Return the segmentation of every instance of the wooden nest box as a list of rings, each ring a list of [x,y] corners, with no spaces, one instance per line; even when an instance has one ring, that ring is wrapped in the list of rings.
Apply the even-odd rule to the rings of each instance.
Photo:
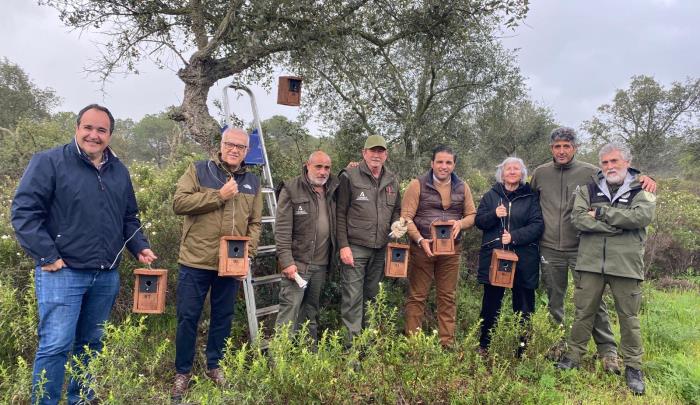
[[[489,272],[489,281],[491,285],[508,288],[512,288],[515,277],[515,274],[518,257],[514,252],[501,249],[493,249]]]
[[[452,237],[452,230],[453,226],[451,222],[447,221],[434,221],[431,225],[432,251],[434,255],[451,255],[455,254],[454,240]]]
[[[167,269],[152,269],[140,268],[134,270],[135,278],[135,283],[133,297],[133,307],[132,311],[136,313],[144,313],[159,314],[164,312],[165,306],[165,296],[167,289]]]
[[[248,251],[248,244],[251,238],[240,236],[223,236],[220,240],[218,275],[222,277],[244,277],[247,275],[249,266]]]
[[[385,277],[404,278],[407,276],[409,246],[405,244],[393,243],[388,243],[386,248],[385,269]]]
[[[295,106],[299,106],[301,99],[302,78],[295,76],[279,76],[277,103],[282,105]]]

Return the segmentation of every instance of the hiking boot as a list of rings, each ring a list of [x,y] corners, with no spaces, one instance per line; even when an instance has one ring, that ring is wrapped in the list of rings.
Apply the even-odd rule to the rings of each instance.
[[[634,395],[644,395],[645,387],[643,379],[643,375],[642,371],[631,367],[625,367],[625,373],[626,381],[627,385]]]
[[[226,381],[226,380],[223,373],[220,368],[213,368],[215,369],[210,369],[205,372],[205,375],[213,381],[217,386],[221,386],[225,385]]]
[[[604,372],[621,375],[621,370],[619,364],[617,354],[611,353],[602,357],[601,360],[603,367]]]
[[[171,396],[173,400],[179,401],[182,397],[186,391],[189,385],[191,378],[191,374],[187,373],[188,374],[183,374],[177,373],[175,377],[173,386],[171,392]]]
[[[475,350],[478,355],[484,360],[488,358],[488,349],[485,347],[480,346]]]
[[[546,358],[549,360],[557,362],[562,359],[563,356],[566,350],[566,342],[564,341],[559,341],[554,347],[550,348],[549,352],[547,353]]]
[[[564,370],[569,370],[576,369],[580,366],[572,360],[567,357],[563,357],[555,366],[557,369]]]

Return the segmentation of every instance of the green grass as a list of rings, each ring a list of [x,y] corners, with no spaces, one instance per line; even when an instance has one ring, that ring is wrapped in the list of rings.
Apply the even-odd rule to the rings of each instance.
[[[545,357],[550,347],[559,340],[563,332],[549,321],[545,306],[540,304],[528,330],[523,330],[516,316],[504,311],[494,332],[490,356],[484,360],[474,352],[479,340],[477,318],[481,292],[473,282],[465,282],[459,287],[459,341],[453,352],[440,349],[431,316],[425,333],[408,339],[400,333],[402,286],[398,283],[386,291],[374,309],[371,326],[358,338],[353,349],[344,350],[342,333],[328,331],[323,337],[317,352],[309,351],[303,343],[305,334],[293,338],[285,330],[277,334],[267,354],[244,343],[240,337],[231,340],[222,366],[230,382],[226,390],[215,387],[203,376],[204,360],[203,353],[204,336],[200,339],[194,373],[198,376],[186,399],[191,403],[208,404],[241,403],[376,403],[553,404],[567,403],[616,404],[699,404],[700,391],[700,296],[697,291],[660,291],[647,284],[641,318],[645,349],[644,366],[648,394],[641,398],[632,396],[627,389],[623,377],[605,374],[591,353],[585,357],[580,370],[560,372]],[[175,319],[171,311],[161,316],[132,316],[106,329],[105,351],[92,355],[90,366],[71,370],[76,377],[83,378],[89,374],[98,377],[89,381],[104,404],[167,402],[173,373]],[[32,356],[20,352],[14,361],[4,360],[0,367],[0,403],[23,403],[27,401]],[[0,308],[16,315],[28,304],[19,297],[11,302],[6,291]],[[522,359],[515,356],[515,346],[519,336],[526,331],[530,342]],[[0,330],[0,342],[10,339],[8,330]],[[245,322],[240,311],[237,323]]]

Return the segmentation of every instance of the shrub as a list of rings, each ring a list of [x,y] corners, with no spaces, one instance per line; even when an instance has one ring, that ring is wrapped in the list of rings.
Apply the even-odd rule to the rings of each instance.
[[[95,397],[101,404],[113,404],[136,403],[145,401],[152,403],[164,403],[169,399],[159,383],[165,356],[172,345],[168,339],[158,340],[146,333],[145,317],[141,316],[137,319],[128,317],[120,325],[110,324],[105,325],[103,338],[104,346],[101,352],[87,352],[84,359],[75,359],[67,371],[67,375],[83,383],[85,391],[80,394],[87,400],[87,391],[91,390],[95,392]],[[83,360],[89,361],[86,366]]]

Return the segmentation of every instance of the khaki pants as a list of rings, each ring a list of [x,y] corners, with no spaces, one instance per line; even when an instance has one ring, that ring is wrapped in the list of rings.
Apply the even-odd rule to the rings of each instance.
[[[276,321],[276,325],[291,323],[293,332],[296,333],[304,323],[308,321],[308,330],[310,335],[314,340],[318,340],[318,323],[319,301],[326,278],[328,266],[309,265],[305,271],[298,274],[309,283],[305,289],[300,288],[296,282],[285,277],[282,278],[279,295],[279,310]]]
[[[640,369],[643,352],[640,325],[638,315],[642,299],[641,280],[581,271],[575,283],[576,288],[574,298],[576,309],[575,318],[568,343],[569,349],[565,356],[577,364],[587,349],[587,344],[591,336],[595,316],[600,304],[606,283],[610,286],[619,320],[621,334],[620,349],[625,366]]]
[[[568,252],[555,250],[541,246],[540,253],[544,260],[541,267],[542,273],[541,279],[548,297],[548,306],[551,317],[559,324],[563,324],[565,315],[564,303],[568,286],[568,274],[570,269],[575,283],[578,276],[575,270],[577,252]],[[611,354],[616,354],[617,350],[605,303],[602,299],[594,318],[592,335],[599,355],[603,356]]]
[[[353,256],[354,266],[342,265],[341,270],[342,297],[341,302],[341,315],[343,323],[347,328],[351,338],[359,334],[366,323],[366,316],[367,302],[374,299],[378,292],[378,286],[384,274],[385,248],[374,249],[356,245],[350,245]]]
[[[453,345],[454,341],[456,318],[456,291],[459,277],[460,255],[458,246],[454,246],[458,253],[454,255],[427,257],[423,249],[414,243],[410,244],[410,257],[408,273],[409,291],[405,309],[406,324],[405,326],[406,334],[410,334],[422,327],[424,317],[425,305],[433,280],[436,286],[436,298],[438,321],[438,328],[440,343],[445,346]]]

